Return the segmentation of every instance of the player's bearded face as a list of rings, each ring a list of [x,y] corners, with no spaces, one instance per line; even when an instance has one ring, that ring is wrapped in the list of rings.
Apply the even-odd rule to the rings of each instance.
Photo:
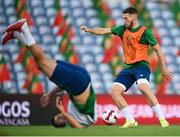
[[[133,28],[133,24],[134,18],[133,16],[127,13],[128,14],[123,14],[123,18],[125,23],[125,27],[129,29]]]

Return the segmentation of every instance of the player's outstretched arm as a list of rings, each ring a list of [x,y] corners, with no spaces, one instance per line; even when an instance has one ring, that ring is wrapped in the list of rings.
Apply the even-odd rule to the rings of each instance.
[[[46,107],[49,103],[52,96],[59,92],[65,91],[64,90],[58,87],[55,87],[54,89],[49,92],[45,93],[41,96],[40,101],[42,107]]]
[[[111,29],[112,28],[90,28],[86,26],[80,26],[80,29],[84,31],[84,32],[88,32],[94,34],[99,35],[112,34]]]
[[[64,111],[64,107],[62,103],[61,97],[57,97],[56,100],[56,106],[59,111],[71,126],[75,128],[83,128],[85,127],[81,125],[76,119],[66,112]]]
[[[157,55],[160,62],[162,75],[167,79],[172,79],[173,77],[173,76],[169,70],[167,69],[164,56],[162,51],[159,45],[160,44],[155,44],[157,45],[153,46],[153,48],[156,52]]]
[[[73,128],[83,128],[85,127],[81,125],[76,119],[66,112],[64,111],[65,112],[61,112],[61,113],[63,116],[67,121]]]

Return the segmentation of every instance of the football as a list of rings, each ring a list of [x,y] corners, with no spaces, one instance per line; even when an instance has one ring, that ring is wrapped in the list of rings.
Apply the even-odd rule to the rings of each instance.
[[[117,119],[117,115],[116,111],[109,109],[110,110],[105,110],[102,115],[102,118],[104,122],[108,125],[112,125],[116,123]]]

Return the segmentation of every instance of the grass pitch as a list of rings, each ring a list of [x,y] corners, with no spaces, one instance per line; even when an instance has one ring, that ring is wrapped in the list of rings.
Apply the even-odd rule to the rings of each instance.
[[[0,136],[180,136],[180,125],[176,125],[178,126],[170,126],[166,128],[162,128],[161,126],[140,126],[136,128],[129,128],[127,129],[119,128],[119,126],[92,126],[88,128],[84,129],[64,128],[55,128],[51,126],[1,126],[0,129]]]

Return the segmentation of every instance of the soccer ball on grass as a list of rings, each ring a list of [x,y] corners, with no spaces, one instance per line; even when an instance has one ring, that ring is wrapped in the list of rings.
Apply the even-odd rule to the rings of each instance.
[[[108,125],[112,125],[116,123],[117,119],[117,115],[115,111],[110,109],[109,110],[105,110],[102,115],[102,118],[104,122]]]

